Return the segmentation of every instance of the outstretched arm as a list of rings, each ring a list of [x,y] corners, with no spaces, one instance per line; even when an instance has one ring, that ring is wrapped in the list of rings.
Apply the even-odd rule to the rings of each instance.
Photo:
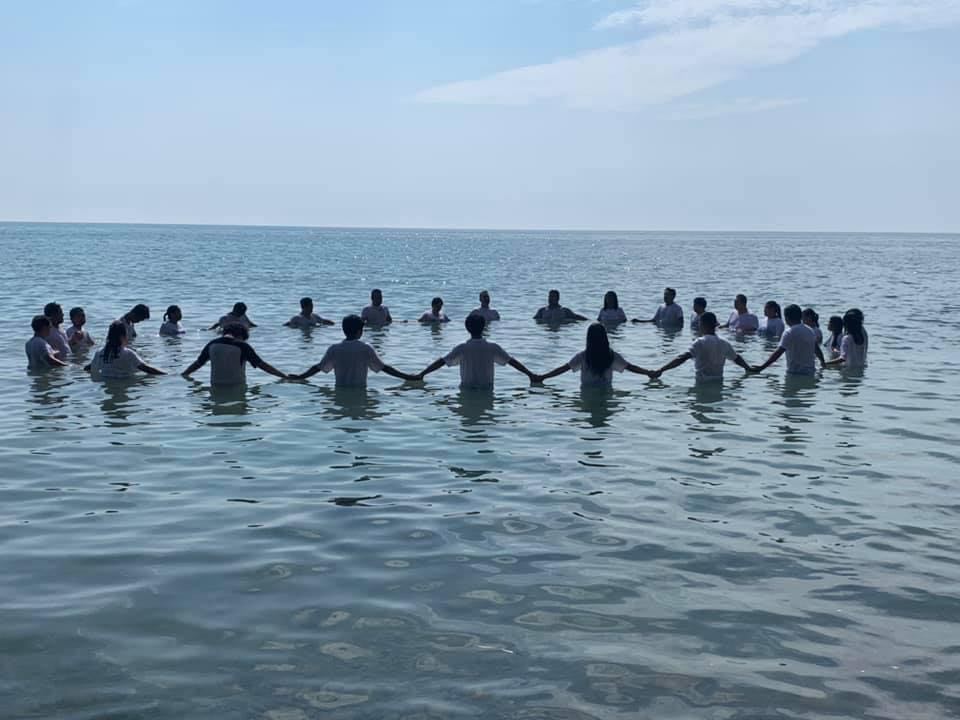
[[[511,358],[508,362],[509,365],[524,374],[530,379],[531,383],[536,381],[537,376],[533,373],[527,368],[518,360]]]
[[[145,363],[141,363],[136,367],[143,372],[152,375],[166,375],[167,373]]]
[[[744,360],[740,354],[736,354],[733,361],[736,364],[748,372],[752,372],[751,366]]]
[[[774,351],[773,351],[767,360],[762,365],[756,366],[752,366],[751,369],[754,372],[761,372],[778,360],[782,356],[785,351],[783,347],[779,347]]]
[[[322,363],[317,363],[304,372],[298,375],[291,375],[292,379],[301,379],[299,380],[307,379],[311,377],[321,371],[322,367]]]
[[[572,369],[568,363],[566,363],[545,374],[535,376],[537,382],[542,382],[546,380],[558,376]]]
[[[220,324],[219,321],[218,321],[206,329],[211,330],[215,330],[219,328],[220,328]]]
[[[398,370],[388,365],[384,365],[382,370],[385,374],[407,381],[416,381],[420,379],[420,377],[416,375],[411,375]]]
[[[198,357],[182,374],[185,377],[189,377],[194,372],[203,366],[208,361],[209,357],[208,349],[205,347]]]
[[[429,365],[415,377],[422,380],[424,376],[433,372],[439,369],[445,365],[445,361],[444,358],[439,358]]]
[[[267,362],[261,359],[258,368],[269,374],[283,379],[288,379],[293,377],[277,369]]]
[[[652,377],[659,377],[662,373],[680,366],[688,360],[692,358],[691,352],[686,352],[679,355],[667,363],[658,370],[654,371]]]
[[[645,375],[649,377],[654,377],[654,372],[656,371],[651,371],[638,366],[631,363],[627,363],[625,367],[626,370],[637,374],[641,374]]]
[[[577,313],[571,313],[571,317],[575,320],[580,321],[587,321],[589,318],[586,317]]]

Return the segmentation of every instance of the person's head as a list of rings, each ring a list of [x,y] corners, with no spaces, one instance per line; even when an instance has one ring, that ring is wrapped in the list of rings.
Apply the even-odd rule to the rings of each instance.
[[[163,316],[164,321],[175,322],[179,322],[182,318],[182,312],[178,305],[169,305]]]
[[[802,317],[802,310],[797,304],[789,304],[783,310],[783,318],[788,325],[793,326],[801,323]]]
[[[588,368],[597,375],[602,374],[611,366],[613,359],[613,353],[610,347],[606,328],[600,323],[592,323],[589,327],[587,333],[584,360]]]
[[[437,296],[432,299],[431,304],[431,308],[434,314],[439,314],[443,306],[443,301],[441,297]]]
[[[703,334],[715,334],[715,331],[718,325],[718,321],[716,315],[711,312],[703,312],[700,317],[700,329]]]
[[[735,298],[734,303],[734,307],[737,311],[742,313],[747,311],[747,297],[743,294],[738,294]]]
[[[490,306],[491,299],[488,291],[485,290],[480,292],[479,299],[481,306],[485,308]]]
[[[848,313],[856,314],[859,318],[862,325],[864,319],[864,315],[862,311],[858,308],[853,308],[849,310],[848,309]]]
[[[247,306],[242,302],[236,302],[233,307],[230,314],[236,317],[240,317],[244,316],[247,312]]]
[[[813,308],[805,308],[802,312],[802,322],[807,325],[814,328],[819,327],[819,317]]]
[[[765,303],[764,310],[765,317],[769,319],[777,319],[781,318],[781,309],[779,304],[775,301],[772,300]]]
[[[603,309],[619,309],[619,304],[618,297],[616,292],[611,290],[606,292],[603,298]]]
[[[559,305],[560,297],[559,290],[551,289],[548,293],[548,304],[550,307]]]
[[[69,313],[70,319],[72,324],[77,327],[81,327],[86,323],[85,310],[81,307],[73,307]]]
[[[363,333],[364,323],[361,317],[355,314],[351,314],[344,317],[341,323],[342,330],[347,340],[359,339]]]
[[[383,303],[383,297],[381,289],[373,289],[370,296],[372,305],[378,307]]]
[[[128,339],[127,332],[127,328],[124,322],[120,321],[115,321],[110,324],[105,342],[104,351],[105,358],[109,359],[118,357],[121,349],[127,344]]]
[[[829,332],[833,333],[838,335],[842,333],[843,329],[843,317],[835,315],[830,317],[828,323],[827,327]]]
[[[40,337],[45,337],[49,336],[51,329],[51,320],[45,315],[37,315],[32,319],[31,326],[35,334]]]
[[[313,311],[314,305],[312,298],[308,297],[304,297],[300,299],[300,305],[302,314],[306,315],[310,315]]]
[[[857,309],[850,309],[843,315],[843,327],[845,333],[853,337],[854,341],[857,345],[863,344],[865,339],[863,328],[863,315],[861,311]]]
[[[699,315],[701,315],[706,311],[707,303],[706,299],[702,297],[696,297],[693,301],[693,311]]]
[[[669,305],[673,303],[676,296],[676,291],[672,288],[668,287],[664,289],[663,298],[665,304]]]
[[[232,337],[235,339],[245,341],[249,338],[249,331],[243,323],[228,323],[226,327],[223,330],[223,335]]]
[[[476,314],[472,314],[467,316],[464,323],[467,330],[472,338],[481,338],[486,324],[486,320],[482,315]]]
[[[43,314],[50,319],[52,325],[57,326],[61,324],[64,317],[62,308],[58,303],[52,302],[44,305]]]
[[[148,306],[142,303],[136,305],[127,313],[126,318],[128,322],[135,323],[149,319],[150,315],[150,311]]]

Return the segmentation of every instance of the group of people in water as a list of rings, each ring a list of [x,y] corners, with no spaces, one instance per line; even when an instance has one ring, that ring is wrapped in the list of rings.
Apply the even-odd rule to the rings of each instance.
[[[606,292],[597,320],[588,327],[585,347],[565,363],[543,374],[533,372],[499,345],[483,337],[492,324],[501,318],[486,290],[479,294],[480,305],[464,319],[469,338],[416,374],[405,373],[385,363],[362,338],[365,327],[385,327],[394,321],[379,289],[371,291],[371,302],[359,315],[349,314],[340,321],[345,340],[329,346],[320,361],[300,374],[284,373],[261,358],[248,341],[250,330],[258,326],[248,318],[246,305],[240,302],[207,329],[222,333],[206,344],[195,361],[181,373],[188,377],[209,362],[212,385],[243,384],[247,364],[280,378],[302,381],[319,372],[334,372],[337,386],[365,386],[369,369],[413,383],[446,366],[459,366],[462,387],[485,388],[493,386],[495,365],[508,365],[527,376],[534,385],[569,371],[579,371],[583,386],[610,386],[614,372],[630,371],[654,379],[692,359],[698,382],[722,381],[725,362],[730,360],[748,372],[761,372],[785,356],[788,375],[813,375],[819,367],[863,368],[866,361],[868,338],[859,308],[830,318],[825,341],[816,311],[791,304],[782,309],[773,300],[764,304],[764,323],[749,311],[746,295],[736,295],[731,313],[724,324],[708,309],[705,297],[694,298],[689,326],[698,336],[688,350],[656,369],[647,369],[629,362],[610,346],[607,327],[628,321],[615,292]],[[70,326],[63,331],[64,315],[61,305],[51,302],[32,320],[33,337],[25,344],[29,367],[33,372],[69,365],[69,357],[83,358],[96,343],[85,329],[86,319],[83,307],[70,309]],[[131,378],[138,372],[161,376],[165,372],[148,364],[129,345],[137,336],[136,325],[150,318],[149,306],[139,304],[110,324],[105,342],[84,369],[103,379]],[[738,334],[759,333],[780,341],[763,363],[750,365],[726,339],[716,334],[719,328]],[[673,288],[665,288],[662,303],[651,318],[634,318],[633,323],[652,323],[669,330],[682,328],[686,320]],[[549,290],[548,301],[532,318],[538,322],[552,324],[586,321],[586,317],[561,305],[559,290]],[[316,314],[311,297],[301,298],[300,311],[284,325],[303,329],[336,324]],[[176,337],[185,333],[180,307],[171,304],[164,313],[159,335]],[[427,324],[450,322],[443,312],[443,299],[437,296],[418,321]]]

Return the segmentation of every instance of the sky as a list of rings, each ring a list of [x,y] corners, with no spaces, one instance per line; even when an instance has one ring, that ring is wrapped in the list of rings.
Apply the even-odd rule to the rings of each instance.
[[[960,231],[960,0],[378,0],[324,1],[128,0],[42,1],[0,0],[0,220],[305,225],[319,226],[681,230]]]

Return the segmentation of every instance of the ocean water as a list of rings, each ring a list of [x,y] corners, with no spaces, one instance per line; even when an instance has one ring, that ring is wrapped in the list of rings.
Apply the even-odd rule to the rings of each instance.
[[[960,236],[697,233],[561,233],[84,225],[0,224],[0,715],[12,718],[419,718],[607,719],[618,718],[940,718],[960,715],[960,396],[957,392],[960,296]],[[871,338],[869,366],[860,376],[832,370],[806,382],[785,379],[782,361],[760,377],[729,368],[722,388],[696,389],[690,363],[656,380],[617,374],[612,393],[587,393],[570,373],[533,388],[511,368],[499,368],[493,394],[460,392],[456,369],[440,370],[420,386],[373,374],[366,392],[338,392],[322,373],[307,383],[283,382],[251,369],[246,389],[212,393],[205,368],[190,382],[178,375],[214,334],[204,330],[239,299],[248,303],[257,352],[284,371],[303,371],[341,336],[338,326],[306,333],[282,327],[304,294],[315,298],[317,313],[336,319],[365,305],[371,287],[380,286],[395,318],[413,320],[440,294],[453,321],[442,329],[402,323],[365,335],[389,364],[414,373],[465,338],[462,319],[486,287],[503,317],[490,336],[537,372],[562,364],[584,345],[585,323],[550,330],[529,320],[552,286],[561,289],[563,303],[592,318],[607,289],[616,289],[630,317],[653,315],[664,285],[675,286],[685,309],[701,293],[722,318],[739,291],[759,310],[766,298],[815,306],[823,320],[854,305],[863,308]],[[79,366],[31,377],[23,355],[31,318],[48,301],[85,306],[91,332],[102,341],[108,322],[139,301],[152,306],[134,348],[170,376],[107,384],[92,382]],[[612,345],[636,365],[658,366],[690,345],[689,330],[674,335],[643,324],[613,331]],[[180,304],[187,336],[173,340],[156,337],[163,308]],[[773,346],[760,338],[734,340],[748,361],[760,362]]]

